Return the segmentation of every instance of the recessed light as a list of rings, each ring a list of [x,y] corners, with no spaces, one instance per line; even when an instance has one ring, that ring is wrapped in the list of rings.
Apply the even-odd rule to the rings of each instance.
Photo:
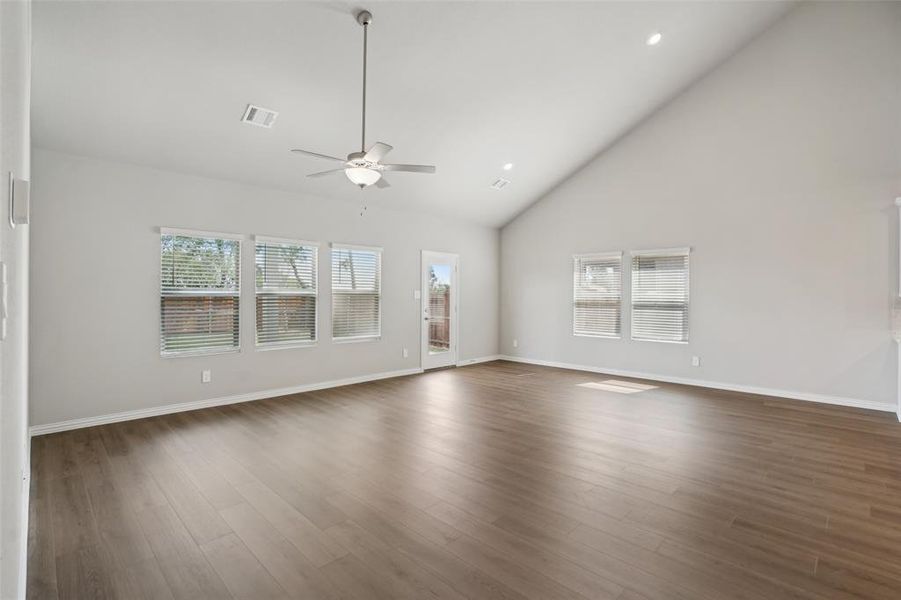
[[[662,35],[660,32],[656,32],[647,37],[646,44],[649,46],[654,46],[658,44],[662,39]]]
[[[503,169],[506,171],[508,171],[512,169],[514,165],[513,163],[507,163],[503,165]]]

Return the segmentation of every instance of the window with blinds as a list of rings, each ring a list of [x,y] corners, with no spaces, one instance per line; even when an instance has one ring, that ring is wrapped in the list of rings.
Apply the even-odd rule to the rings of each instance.
[[[317,342],[318,287],[317,283],[318,263],[318,247],[316,243],[256,237],[255,250],[256,290],[256,342],[258,346],[289,346],[311,344]]]
[[[381,249],[358,246],[350,246],[333,244],[331,250],[332,290],[332,339],[346,341],[379,338],[380,332]]]
[[[689,248],[642,252],[632,252],[632,308],[631,323],[632,339],[668,342],[687,342],[689,334]]]
[[[613,253],[574,255],[573,260],[573,335],[618,338],[621,334],[622,253]]]
[[[161,234],[161,326],[160,351],[163,356],[235,350],[239,347],[240,240],[218,234],[191,233],[162,229]]]

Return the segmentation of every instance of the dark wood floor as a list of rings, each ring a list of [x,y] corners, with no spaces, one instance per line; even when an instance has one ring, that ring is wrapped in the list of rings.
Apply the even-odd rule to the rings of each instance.
[[[579,386],[611,377],[499,362],[34,438],[28,598],[184,598],[343,598],[363,600],[404,598],[694,600],[813,598],[901,599],[901,428],[892,415],[665,384],[635,393]]]

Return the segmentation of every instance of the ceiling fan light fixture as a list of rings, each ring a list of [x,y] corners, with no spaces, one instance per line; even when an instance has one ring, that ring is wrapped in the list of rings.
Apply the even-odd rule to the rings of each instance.
[[[345,174],[351,182],[363,188],[376,183],[381,177],[381,173],[376,170],[364,167],[350,167],[345,169]]]

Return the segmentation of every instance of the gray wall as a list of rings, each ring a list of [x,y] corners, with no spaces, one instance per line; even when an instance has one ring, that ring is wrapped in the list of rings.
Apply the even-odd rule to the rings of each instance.
[[[890,306],[897,289],[897,214],[892,201],[901,194],[901,3],[809,3],[801,6],[502,229],[501,349],[504,354],[581,365],[892,404],[896,387],[896,350],[890,334]],[[687,345],[629,341],[628,313],[624,319],[624,340],[580,338],[571,335],[571,254],[580,252],[658,248],[691,245],[691,342]],[[691,355],[701,356],[701,368],[690,367]],[[629,276],[624,281],[627,304]]]
[[[8,316],[6,337],[0,344],[0,599],[24,598],[26,554],[26,527],[29,457],[28,414],[28,225],[19,225],[14,229],[10,227],[7,177],[9,172],[22,179],[29,179],[30,157],[30,120],[29,116],[30,84],[31,6],[29,2],[0,2],[0,141],[0,258],[7,266],[8,288]]]
[[[415,213],[379,209],[379,189],[360,192],[370,202],[366,216],[359,217],[359,205],[328,200],[36,149],[34,153],[34,230],[32,238],[32,426],[73,419],[419,367],[419,303],[412,295],[420,286],[420,249],[459,253],[461,268],[460,361],[497,354],[499,233],[496,229]],[[320,341],[318,347],[257,351],[254,346],[252,287],[253,257],[250,243],[243,246],[242,352],[205,357],[159,358],[159,232],[161,226],[295,238],[320,242]],[[328,241],[383,246],[383,290],[382,339],[376,343],[336,344],[331,343]],[[212,369],[212,383],[201,384],[201,369]],[[402,358],[402,348],[409,347],[409,359]]]

